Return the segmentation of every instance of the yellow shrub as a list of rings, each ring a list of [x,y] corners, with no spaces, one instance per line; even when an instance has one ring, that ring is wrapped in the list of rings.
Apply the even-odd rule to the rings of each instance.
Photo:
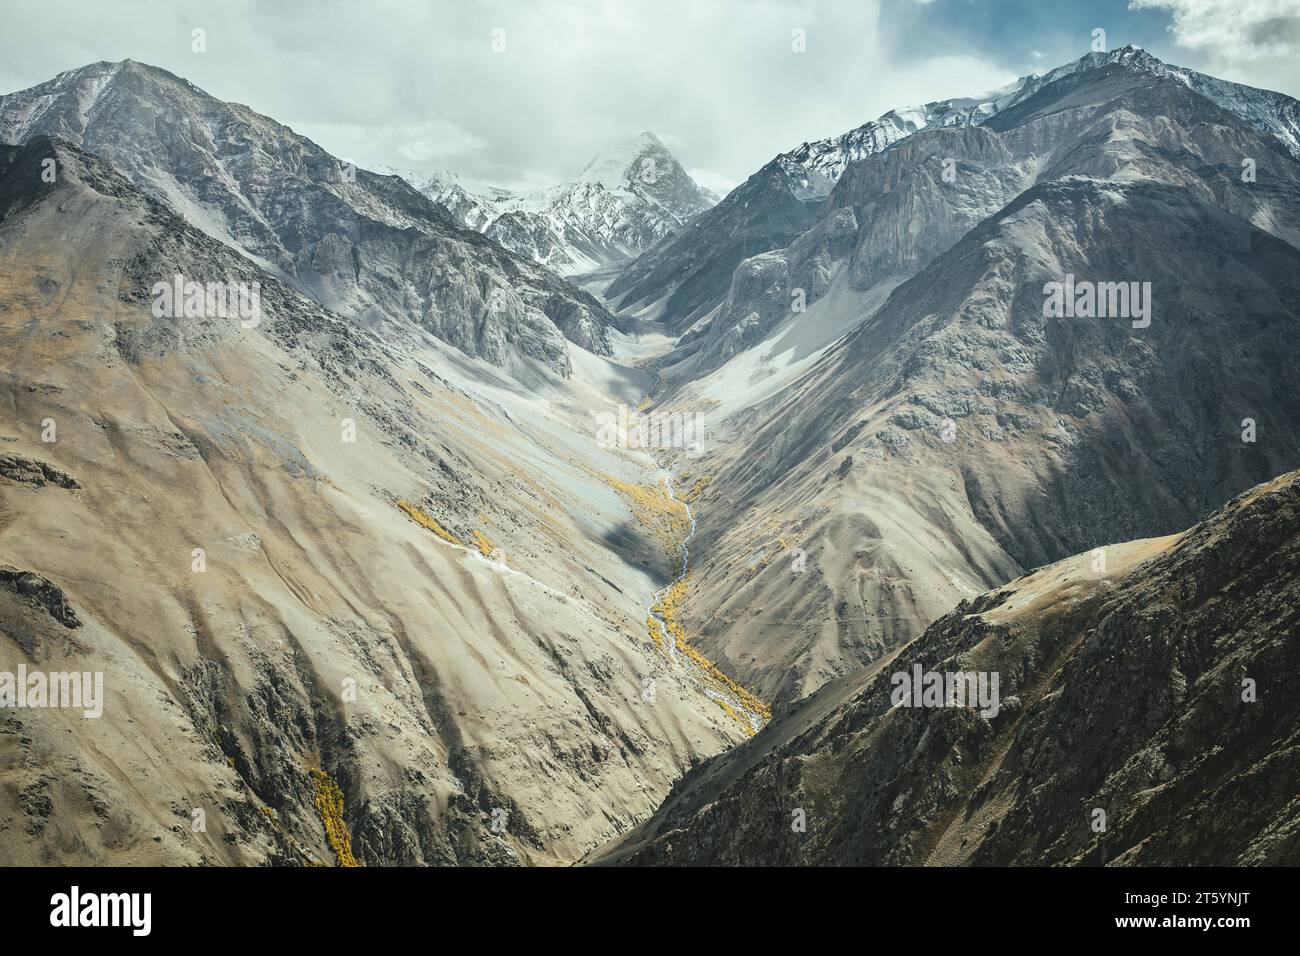
[[[666,480],[655,486],[642,486],[623,481],[612,476],[604,475],[604,479],[621,495],[627,500],[635,517],[662,545],[669,556],[680,556],[681,542],[690,531],[690,519],[684,504],[670,495]]]
[[[736,712],[734,708],[726,701],[720,698],[714,698],[715,703],[731,718],[743,727],[750,736],[754,736],[755,732],[751,723]]]
[[[682,500],[688,504],[694,503],[704,491],[713,482],[713,476],[707,475],[703,475],[695,481],[687,493],[683,496]]]
[[[473,534],[473,542],[483,556],[490,558],[496,546],[487,537],[481,530],[475,530]]]
[[[403,510],[415,522],[449,543],[457,545],[462,544],[457,538],[444,528],[435,520],[419,508],[403,499],[397,502],[397,506]]]
[[[350,833],[343,818],[344,800],[342,791],[326,772],[313,768],[310,771],[315,793],[315,806],[322,820],[327,840],[336,855],[339,867],[359,867],[359,863],[352,854]]]

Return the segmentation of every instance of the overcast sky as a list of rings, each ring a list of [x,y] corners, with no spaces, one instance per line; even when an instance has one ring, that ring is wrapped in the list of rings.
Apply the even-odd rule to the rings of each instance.
[[[130,58],[167,68],[221,98],[241,102],[290,126],[357,164],[456,170],[472,180],[514,187],[549,184],[575,176],[598,150],[650,129],[707,185],[741,181],[774,155],[808,140],[843,132],[894,107],[983,92],[1031,71],[1042,71],[1088,52],[1093,28],[1104,28],[1110,48],[1133,42],[1166,59],[1231,79],[1300,95],[1300,0],[809,0],[801,3],[770,0],[249,0],[0,0],[0,93],[23,89],[90,61]],[[206,53],[191,50],[193,29],[206,30]],[[794,30],[804,30],[806,52],[792,50]]]

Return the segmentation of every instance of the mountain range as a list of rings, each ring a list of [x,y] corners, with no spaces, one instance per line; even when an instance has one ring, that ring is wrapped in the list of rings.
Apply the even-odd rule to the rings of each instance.
[[[779,706],[881,656],[957,603],[1044,563],[1107,543],[1173,532],[1198,520],[1228,497],[1298,464],[1295,350],[1286,346],[1300,314],[1300,166],[1284,141],[1171,76],[1149,69],[1147,56],[1088,57],[978,125],[923,128],[848,166],[803,232],[786,246],[743,259],[710,315],[656,360],[661,408],[700,409],[722,439],[691,463],[712,481],[701,497],[696,553],[706,571],[694,580],[691,618],[708,653]],[[1044,286],[1071,276],[1083,283],[1147,281],[1152,309],[1148,328],[1121,317],[1070,319],[1045,315]],[[682,327],[693,313],[673,313],[670,297],[661,321]],[[1246,419],[1268,429],[1267,439],[1245,441]],[[791,549],[806,553],[806,573],[790,574]]]
[[[1283,94],[1242,86],[1164,63],[1139,48],[1128,46],[1106,53],[1093,53],[1046,73],[1027,76],[1008,87],[981,96],[951,99],[893,111],[839,136],[801,145],[772,159],[714,208],[672,239],[645,253],[620,273],[606,292],[620,307],[644,308],[658,304],[669,330],[681,335],[719,304],[727,292],[734,269],[743,259],[787,245],[810,226],[847,165],[875,154],[922,128],[979,126],[1074,74],[1088,75],[1110,67],[1131,75],[1177,82],[1277,140],[1294,157],[1300,156],[1300,113],[1295,100]]]
[[[7,419],[0,427],[0,668],[104,675],[103,713],[16,707],[0,725],[0,860],[28,864],[1272,864],[1299,860],[1295,699],[1300,400],[1300,103],[1168,64],[1132,47],[1081,59],[995,92],[908,108],[776,156],[716,205],[650,133],[596,159],[574,181],[530,194],[468,186],[452,175],[357,169],[272,119],[134,60],[92,64],[0,99],[0,359]],[[975,675],[993,702],[895,693],[928,673]],[[253,313],[215,308],[229,289]]]

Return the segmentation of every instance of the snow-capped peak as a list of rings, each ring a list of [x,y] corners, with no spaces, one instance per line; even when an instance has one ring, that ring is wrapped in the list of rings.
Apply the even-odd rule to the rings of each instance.
[[[484,231],[501,213],[496,201],[510,194],[503,190],[496,190],[489,196],[482,187],[465,182],[458,173],[448,170],[434,170],[414,171],[386,165],[375,165],[371,171],[384,175],[398,176],[446,210],[460,224],[478,231]]]
[[[600,153],[590,161],[576,179],[580,182],[598,183],[610,189],[624,188],[642,173],[643,162],[648,159],[658,160],[665,156],[671,159],[671,155],[656,135],[646,130],[613,149]]]
[[[1226,81],[1168,64],[1135,45],[1129,45],[1107,52],[1092,52],[1043,74],[1031,74],[981,97],[949,99],[895,110],[839,136],[804,144],[778,157],[776,161],[787,173],[797,194],[807,199],[828,194],[848,164],[878,152],[908,135],[926,127],[977,125],[1024,101],[1051,84],[1074,74],[1114,66],[1176,80],[1252,125],[1276,137],[1296,158],[1300,159],[1300,102],[1286,95]]]
[[[692,216],[715,204],[718,197],[697,185],[654,133],[644,132],[594,157],[574,180],[525,193],[470,185],[452,173],[397,173],[450,212],[457,220],[494,238],[504,246],[564,273],[588,271],[642,252]]]
[[[1138,46],[1132,44],[1107,52],[1091,52],[1076,60],[1056,68],[1043,75],[1022,78],[1017,90],[994,102],[994,113],[1023,101],[1048,85],[1071,75],[1118,65],[1127,70],[1175,80],[1251,125],[1277,138],[1296,158],[1300,160],[1300,102],[1284,94],[1223,80],[1163,61]]]

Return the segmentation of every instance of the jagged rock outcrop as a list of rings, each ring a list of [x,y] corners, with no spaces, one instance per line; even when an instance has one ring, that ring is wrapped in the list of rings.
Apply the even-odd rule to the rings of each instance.
[[[53,583],[35,572],[0,566],[0,587],[5,588],[32,604],[41,608],[60,624],[69,629],[80,627],[81,625],[63,590]]]
[[[0,475],[13,481],[40,487],[48,483],[67,489],[76,489],[80,487],[76,479],[43,461],[34,458],[0,453]]]

